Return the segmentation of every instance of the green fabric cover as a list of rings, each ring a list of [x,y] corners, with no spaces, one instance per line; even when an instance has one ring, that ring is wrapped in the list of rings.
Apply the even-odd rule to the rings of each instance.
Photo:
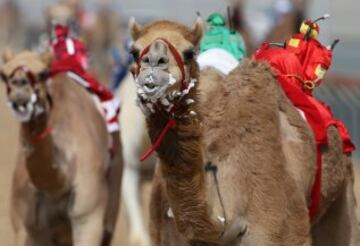
[[[237,60],[241,61],[246,55],[246,49],[245,44],[243,39],[239,33],[235,31],[230,31],[230,29],[225,26],[225,20],[222,14],[214,13],[206,20],[209,25],[209,30],[205,34],[200,43],[200,53],[213,48],[220,48],[225,50],[234,56]]]

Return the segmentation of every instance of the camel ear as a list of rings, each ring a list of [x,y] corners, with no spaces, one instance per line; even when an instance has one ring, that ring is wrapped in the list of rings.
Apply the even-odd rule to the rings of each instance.
[[[9,61],[14,58],[14,54],[11,49],[8,49],[8,48],[4,50],[2,54],[2,59],[3,63],[7,63]]]
[[[191,42],[196,46],[198,45],[203,35],[205,29],[203,20],[199,15],[196,20],[191,29]]]
[[[139,37],[139,35],[142,30],[142,26],[138,23],[136,21],[134,17],[131,17],[129,21],[129,24],[128,25],[131,36],[134,39],[132,40],[137,40]]]

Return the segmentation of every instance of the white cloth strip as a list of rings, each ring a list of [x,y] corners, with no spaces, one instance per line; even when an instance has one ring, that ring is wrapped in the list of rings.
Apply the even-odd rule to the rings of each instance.
[[[67,38],[66,41],[66,45],[67,51],[69,55],[74,55],[75,53],[75,45],[73,40],[69,38]]]
[[[67,72],[66,74],[72,79],[74,80],[86,88],[89,88],[89,83],[81,77],[78,75],[72,72]]]
[[[233,69],[239,65],[239,61],[235,58],[234,59],[233,55],[226,51],[222,49],[218,48],[213,48],[202,53],[197,57],[197,61],[199,65],[201,70],[206,69],[204,68],[210,67],[214,68],[218,70],[225,75],[229,74]]]

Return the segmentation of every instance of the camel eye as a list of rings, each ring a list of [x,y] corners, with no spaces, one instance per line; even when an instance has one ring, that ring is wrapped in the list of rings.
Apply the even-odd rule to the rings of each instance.
[[[18,79],[14,80],[10,83],[18,87],[22,87],[26,85],[27,85],[27,80],[23,79]]]
[[[140,50],[134,47],[131,47],[129,53],[133,56],[134,60],[138,60],[139,59],[140,51]]]
[[[193,60],[195,56],[195,51],[192,49],[187,49],[189,50],[185,50],[183,53],[183,55],[185,63],[189,62]]]
[[[27,84],[27,80],[23,79],[19,80],[19,85],[21,86],[25,86]]]

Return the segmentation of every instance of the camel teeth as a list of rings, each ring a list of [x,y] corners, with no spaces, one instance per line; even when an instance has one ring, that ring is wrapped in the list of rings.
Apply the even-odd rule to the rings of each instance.
[[[171,208],[169,208],[167,212],[167,216],[170,218],[174,218],[174,216],[173,212]]]
[[[225,218],[221,216],[219,216],[217,217],[220,222],[225,223]]]
[[[186,104],[189,105],[193,104],[195,101],[193,99],[189,98],[190,99],[186,99]]]
[[[22,112],[26,111],[25,110],[25,107],[23,106],[19,106],[19,110]]]

